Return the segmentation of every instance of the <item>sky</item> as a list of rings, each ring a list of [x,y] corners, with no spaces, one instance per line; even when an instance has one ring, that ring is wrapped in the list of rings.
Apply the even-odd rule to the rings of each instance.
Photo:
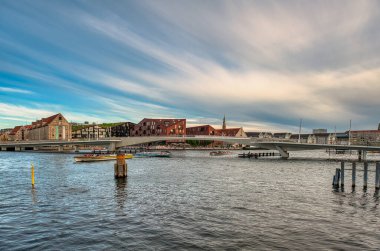
[[[130,121],[137,123],[144,118],[187,118],[187,125],[210,124],[220,128],[225,114],[228,127],[242,127],[247,131],[297,132],[301,118],[304,133],[316,128],[325,128],[331,131],[347,131],[352,120],[352,129],[377,129],[380,118],[380,1],[353,0],[349,1],[289,1],[196,0],[118,1],[0,0],[0,128],[14,127],[60,112],[71,122],[107,122]]]

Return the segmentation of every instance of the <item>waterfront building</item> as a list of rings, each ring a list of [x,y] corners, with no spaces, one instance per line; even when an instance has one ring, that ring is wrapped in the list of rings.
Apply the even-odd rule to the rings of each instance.
[[[327,129],[313,129],[313,134],[318,134],[327,133]]]
[[[181,135],[186,135],[186,119],[157,119],[145,118],[133,127],[133,131],[131,136],[162,136],[177,135],[183,136]]]
[[[204,125],[200,126],[190,127],[186,128],[186,135],[215,135],[215,128],[210,125]]]
[[[338,132],[340,133],[335,133],[335,137],[336,141],[335,144],[342,145],[348,145],[348,143],[349,137],[348,132]]]
[[[273,138],[273,134],[270,132],[248,132],[245,134],[249,137],[263,139]]]
[[[290,140],[295,142],[304,143],[310,143],[310,144],[315,141],[315,138],[312,137],[312,134],[292,134],[290,138]],[[299,141],[300,139],[300,142]]]
[[[350,144],[357,145],[376,145],[380,144],[380,130],[356,130],[350,132],[351,136],[350,140]],[[347,134],[349,133],[347,132],[346,132]]]
[[[133,129],[136,124],[131,122],[122,122],[118,123],[114,123],[110,125],[110,136],[113,137],[127,137],[131,136]]]
[[[22,141],[29,140],[29,132],[32,127],[31,125],[27,125],[25,126],[17,126],[10,131],[8,135],[8,140],[13,141]]]
[[[292,133],[288,132],[283,132],[281,133],[273,133],[273,138],[278,139],[288,139],[288,141],[291,137]]]
[[[247,135],[244,131],[242,127],[240,128],[236,128],[220,129],[216,129],[215,131],[215,135],[220,136],[237,137],[247,137]]]
[[[28,138],[31,140],[71,140],[71,126],[70,124],[61,113],[59,113],[54,115],[47,118],[43,118],[32,123],[31,127],[29,131]]]
[[[8,141],[9,139],[9,133],[14,129],[10,128],[6,128],[4,129],[0,129],[0,141]]]
[[[327,133],[314,133],[309,136],[308,142],[314,144],[335,144],[336,140],[336,138],[335,134],[329,133],[325,132]]]
[[[72,128],[72,138],[75,139],[97,139],[106,138],[110,137],[110,128],[101,126],[102,125],[93,124],[91,125],[85,124],[83,125],[73,125]]]
[[[337,142],[337,134],[333,133],[314,133],[310,134],[292,134],[290,138],[291,141],[295,142],[299,142],[299,138],[300,139],[300,143],[317,144],[336,144]]]

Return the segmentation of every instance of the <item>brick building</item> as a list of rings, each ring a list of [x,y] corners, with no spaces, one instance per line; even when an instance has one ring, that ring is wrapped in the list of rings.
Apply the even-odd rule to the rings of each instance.
[[[186,135],[186,119],[155,119],[145,118],[133,127],[132,136],[159,136],[180,135]]]
[[[30,131],[32,127],[31,125],[27,125],[25,126],[17,126],[10,131],[7,136],[8,136],[8,140],[15,141],[22,141],[29,140],[29,131]]]
[[[31,127],[29,131],[28,138],[31,140],[71,140],[71,125],[64,117],[61,113],[59,113],[54,115],[47,118],[43,118],[32,123]]]
[[[6,128],[4,129],[0,129],[0,141],[8,141],[9,135],[9,133],[14,129],[10,128]]]
[[[204,125],[200,126],[190,127],[186,128],[186,135],[215,135],[215,131],[216,131],[212,126],[208,125]]]
[[[380,130],[356,130],[350,132],[350,143],[354,145],[376,145],[380,144]],[[348,134],[348,132],[345,133]]]

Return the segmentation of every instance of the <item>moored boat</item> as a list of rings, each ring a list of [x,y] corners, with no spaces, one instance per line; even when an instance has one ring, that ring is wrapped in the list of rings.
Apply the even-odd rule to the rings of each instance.
[[[227,155],[231,154],[231,152],[225,151],[212,151],[214,152],[210,152],[210,156],[220,156]]]
[[[134,157],[171,157],[171,153],[166,151],[162,151],[160,152],[139,152],[134,155]]]
[[[101,155],[103,154],[98,155],[90,154],[84,154],[86,155],[79,156],[75,156],[74,159],[77,162],[88,162],[103,161],[112,160],[116,160],[117,156],[116,154],[109,154]],[[131,154],[126,154],[124,155],[125,159],[130,159],[134,156]]]

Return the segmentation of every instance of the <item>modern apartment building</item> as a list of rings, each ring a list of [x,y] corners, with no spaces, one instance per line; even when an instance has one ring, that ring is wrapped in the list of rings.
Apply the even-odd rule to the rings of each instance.
[[[133,127],[132,136],[159,136],[180,135],[186,135],[186,119],[157,119],[145,118]]]

